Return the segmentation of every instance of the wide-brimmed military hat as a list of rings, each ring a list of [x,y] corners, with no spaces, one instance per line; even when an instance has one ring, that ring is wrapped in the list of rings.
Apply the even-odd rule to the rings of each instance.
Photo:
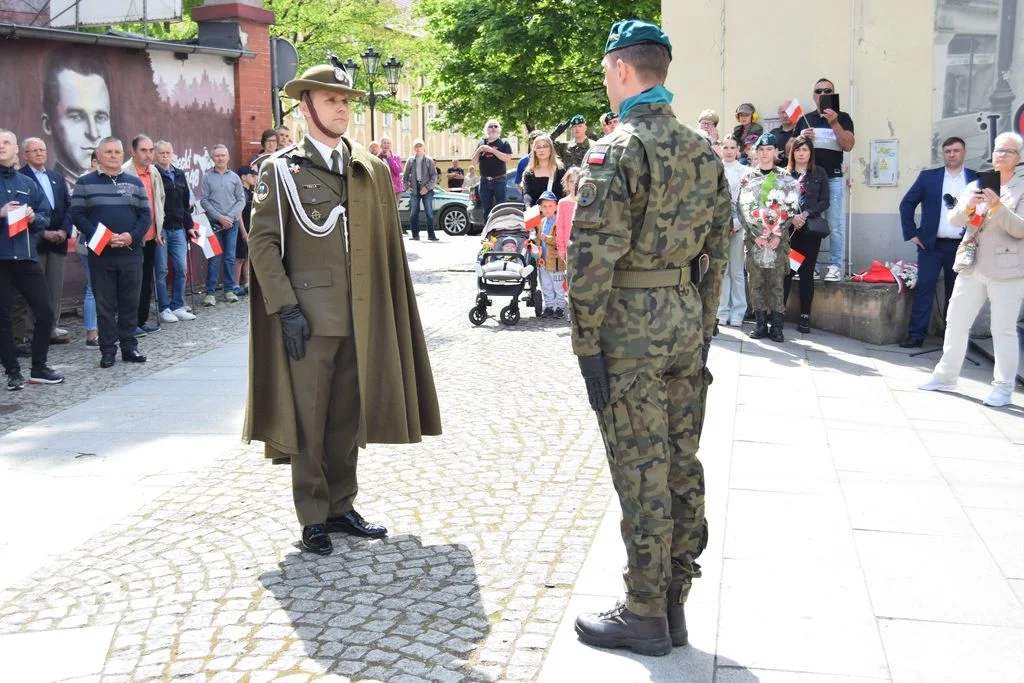
[[[611,29],[606,43],[605,54],[623,48],[639,44],[653,44],[660,45],[667,49],[671,61],[672,54],[672,46],[666,33],[658,26],[652,23],[637,19],[630,19],[616,22]]]
[[[344,68],[327,64],[321,64],[311,67],[303,72],[301,76],[286,83],[284,89],[287,96],[296,100],[301,99],[302,93],[308,90],[324,90],[338,92],[355,97],[365,96],[367,92],[355,88],[353,78]]]

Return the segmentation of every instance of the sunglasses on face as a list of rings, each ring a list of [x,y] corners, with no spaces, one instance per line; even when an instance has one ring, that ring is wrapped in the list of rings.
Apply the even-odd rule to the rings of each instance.
[[[500,127],[497,125],[488,125],[487,128],[490,129],[496,129]]]
[[[814,93],[819,95],[824,94],[832,94],[833,92],[833,88],[816,88],[815,90],[814,88]]]

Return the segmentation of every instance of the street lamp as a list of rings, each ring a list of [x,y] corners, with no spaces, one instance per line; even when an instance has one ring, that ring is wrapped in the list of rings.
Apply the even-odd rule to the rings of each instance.
[[[375,109],[378,102],[397,96],[397,92],[403,64],[395,59],[393,55],[383,64],[384,75],[389,88],[389,92],[379,93],[375,91],[375,83],[381,64],[381,55],[370,45],[366,51],[360,55],[368,84],[368,101],[371,119],[371,140],[375,139]],[[353,78],[353,83],[360,67],[350,56],[344,66]]]

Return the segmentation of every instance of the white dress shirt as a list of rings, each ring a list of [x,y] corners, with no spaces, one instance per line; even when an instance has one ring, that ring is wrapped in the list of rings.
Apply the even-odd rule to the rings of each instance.
[[[305,136],[312,142],[314,146],[321,154],[325,162],[326,167],[330,169],[333,168],[332,152],[339,151],[341,167],[340,171],[343,175],[345,164],[345,146],[343,140],[340,138],[336,147],[331,147],[317,140],[311,135]]]
[[[942,196],[949,194],[958,199],[966,188],[967,183],[965,170],[961,168],[960,174],[952,175],[947,168],[944,173],[942,189]],[[940,217],[937,232],[937,238],[960,239],[963,230],[950,224],[949,219],[950,209],[946,207],[945,201],[940,196]]]

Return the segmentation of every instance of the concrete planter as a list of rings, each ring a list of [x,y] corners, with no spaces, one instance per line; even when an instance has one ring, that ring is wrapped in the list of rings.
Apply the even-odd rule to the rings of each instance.
[[[913,290],[905,289],[901,295],[896,284],[876,284],[856,282],[832,282],[816,281],[811,318],[811,324],[816,328],[876,345],[885,345],[898,343],[905,337],[913,299]],[[799,317],[798,283],[794,281],[787,304],[786,321],[796,322]]]

